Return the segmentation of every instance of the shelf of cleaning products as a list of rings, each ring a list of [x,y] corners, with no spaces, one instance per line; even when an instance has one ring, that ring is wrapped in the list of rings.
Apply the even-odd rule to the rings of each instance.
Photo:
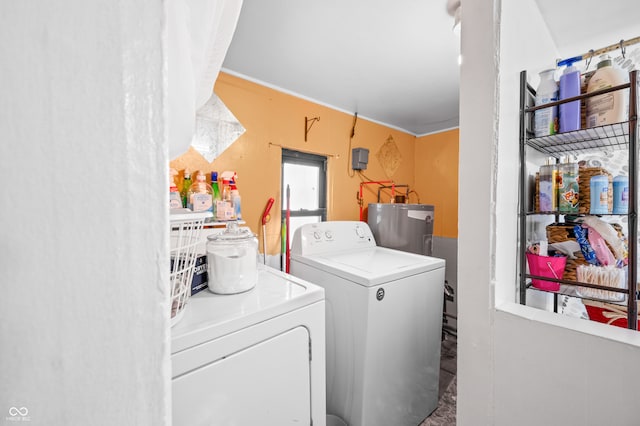
[[[627,150],[629,147],[629,122],[623,122],[601,126],[564,133],[529,139],[525,140],[528,145],[539,151],[555,157],[566,155],[576,155],[579,153],[598,151],[610,151]]]
[[[628,74],[630,83],[534,107],[536,91],[528,84],[527,74],[524,70],[520,76],[520,160],[519,193],[519,303],[527,304],[527,289],[554,294],[554,311],[558,312],[558,296],[569,296],[616,307],[626,319],[625,328],[638,329],[638,264],[638,213],[637,209],[638,143],[638,106],[640,102],[639,78],[637,70]],[[532,212],[530,196],[534,192],[532,167],[534,163],[546,155],[560,159],[566,156],[595,153],[608,158],[613,151],[626,151],[628,160],[626,172],[629,176],[629,207],[626,215],[596,215],[573,213],[569,216],[607,216],[616,221],[616,216],[627,222],[627,252],[628,264],[624,270],[624,282],[618,282],[608,277],[595,279],[600,284],[592,284],[575,280],[578,263],[574,258],[571,265],[563,266],[563,275],[559,274],[550,259],[546,264],[551,273],[547,272],[544,265],[537,267],[545,276],[531,274],[527,257],[529,241],[537,241],[537,227],[543,226],[535,215],[553,215],[557,224],[566,215],[561,212]],[[619,90],[628,90],[628,121],[536,138],[532,130],[536,111],[574,101]]]

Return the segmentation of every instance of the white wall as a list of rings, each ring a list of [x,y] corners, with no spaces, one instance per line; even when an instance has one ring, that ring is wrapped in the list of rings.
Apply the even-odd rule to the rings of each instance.
[[[458,350],[458,425],[512,425],[569,424],[596,425],[605,424],[626,425],[639,424],[634,402],[639,375],[637,361],[640,357],[640,335],[636,332],[561,316],[515,304],[517,223],[518,107],[518,74],[521,69],[536,72],[552,64],[556,57],[555,50],[533,0],[515,2],[485,0],[464,3],[462,22],[461,108],[458,285],[459,289]]]
[[[493,0],[466,2],[462,9],[461,27],[460,118],[458,243],[458,372],[457,424],[462,425],[491,425],[493,407],[493,361],[494,283],[495,185],[497,93],[497,34],[494,28]]]
[[[170,423],[169,340],[166,284],[168,280],[167,199],[167,146],[164,136],[163,99],[163,1],[119,2],[104,0],[88,2],[67,0],[52,2],[13,1],[0,3],[0,167],[3,179],[0,206],[0,289],[0,419],[9,421],[11,407],[26,408],[31,425],[161,425]]]

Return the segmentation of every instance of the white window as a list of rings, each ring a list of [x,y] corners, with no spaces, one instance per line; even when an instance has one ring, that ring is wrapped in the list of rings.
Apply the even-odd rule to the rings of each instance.
[[[326,174],[327,158],[323,156],[282,149],[282,217],[286,218],[287,206],[287,188],[289,188],[289,212],[290,216],[289,227],[290,243],[296,228],[304,224],[315,223],[326,220]]]

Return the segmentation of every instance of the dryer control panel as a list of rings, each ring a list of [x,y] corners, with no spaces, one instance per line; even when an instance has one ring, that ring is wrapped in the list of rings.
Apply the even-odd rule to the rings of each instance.
[[[292,254],[307,256],[307,255],[320,254],[353,249],[359,249],[376,246],[375,239],[367,223],[358,221],[329,221],[310,224],[306,224],[298,228],[293,235],[292,246]]]

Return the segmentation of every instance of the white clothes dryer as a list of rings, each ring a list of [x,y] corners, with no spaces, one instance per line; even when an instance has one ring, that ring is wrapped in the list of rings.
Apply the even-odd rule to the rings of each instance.
[[[171,345],[173,426],[220,425],[325,425],[326,418],[325,349],[325,314],[324,289],[271,268],[260,265],[258,282],[252,290],[234,295],[217,295],[205,290],[190,298],[183,319],[173,327]]]
[[[445,260],[376,246],[375,240],[368,225],[363,222],[322,222],[302,226],[293,234],[290,273],[325,288],[327,367],[327,413],[341,417],[349,426],[415,426],[422,422],[437,406],[438,398]]]

